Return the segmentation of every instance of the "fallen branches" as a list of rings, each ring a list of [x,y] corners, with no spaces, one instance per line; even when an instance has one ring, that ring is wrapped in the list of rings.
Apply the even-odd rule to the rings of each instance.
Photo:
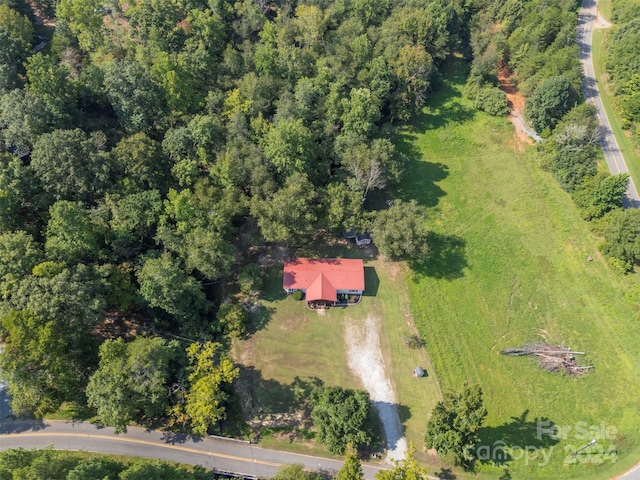
[[[545,342],[526,344],[518,348],[510,348],[502,350],[499,354],[510,356],[536,356],[542,369],[552,372],[564,371],[567,375],[578,376],[587,372],[593,366],[580,366],[576,360],[575,355],[584,355],[584,352],[576,352],[563,345],[551,345]]]

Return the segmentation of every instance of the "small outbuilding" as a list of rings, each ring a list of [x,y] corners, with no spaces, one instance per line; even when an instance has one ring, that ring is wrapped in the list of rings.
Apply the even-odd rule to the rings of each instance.
[[[355,237],[355,241],[358,246],[367,245],[371,244],[371,237],[369,233],[364,233],[362,234],[357,234]]]
[[[358,246],[367,245],[371,244],[371,238],[370,234],[366,232],[362,233],[359,233],[352,229],[348,231],[346,230],[343,231],[343,237],[346,239],[353,239]]]
[[[424,377],[425,375],[425,370],[421,367],[416,367],[413,371],[413,375],[417,378]]]

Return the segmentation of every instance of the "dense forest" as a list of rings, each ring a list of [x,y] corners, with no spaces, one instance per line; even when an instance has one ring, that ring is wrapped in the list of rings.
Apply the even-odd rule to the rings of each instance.
[[[0,365],[13,397],[13,413],[41,416],[72,400],[96,409],[102,422],[124,431],[128,422],[169,417],[169,423],[204,434],[222,418],[237,370],[225,355],[229,336],[245,334],[248,314],[242,303],[262,285],[255,252],[272,244],[301,245],[320,232],[340,233],[344,229],[371,230],[380,251],[393,258],[423,254],[426,248],[425,212],[416,203],[373,198],[375,192],[400,181],[404,160],[391,141],[395,123],[408,119],[439,82],[438,69],[449,55],[467,46],[470,6],[461,1],[311,1],[141,0],[133,2],[86,0],[35,1],[36,10],[20,0],[2,0],[0,7],[0,42],[5,61],[0,72],[0,239],[1,331],[5,346]]]
[[[618,209],[626,180],[597,172],[595,130],[591,111],[581,103],[581,75],[575,38],[576,0],[401,0],[276,0],[109,0],[38,0],[34,9],[22,0],[0,0],[0,225],[0,333],[5,344],[0,369],[8,381],[15,414],[45,415],[69,401],[94,408],[103,423],[124,430],[129,422],[163,422],[204,435],[230,412],[231,383],[239,373],[226,354],[229,337],[247,335],[247,304],[263,283],[256,253],[274,244],[301,245],[318,235],[339,235],[343,229],[369,230],[380,252],[390,258],[419,258],[428,252],[425,208],[393,197],[407,160],[393,146],[394,129],[422,107],[440,82],[439,70],[451,55],[463,55],[471,64],[465,93],[479,108],[497,116],[507,113],[506,97],[498,87],[497,71],[507,67],[513,81],[528,98],[526,113],[533,126],[547,138],[540,150],[541,162],[574,197],[589,219]]]
[[[630,131],[637,146],[640,139],[640,0],[612,0],[612,19],[616,26],[608,39],[605,60],[605,67],[614,85],[614,92],[617,98],[616,103],[625,123],[623,126]]]
[[[465,95],[474,101],[477,107],[491,114],[502,115],[506,113],[506,100],[498,92],[498,71],[505,69],[511,81],[527,99],[526,114],[533,127],[540,133],[546,136],[564,114],[577,104],[581,97],[581,68],[576,40],[576,29],[578,2],[574,0],[539,1],[508,0],[504,1],[489,1],[473,16],[471,24],[472,35],[470,44],[473,55],[473,62],[465,90]],[[547,97],[557,97],[557,105],[547,101]]]

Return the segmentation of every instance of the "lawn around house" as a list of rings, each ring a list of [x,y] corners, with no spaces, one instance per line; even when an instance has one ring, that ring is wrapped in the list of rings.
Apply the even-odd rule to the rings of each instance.
[[[428,107],[402,132],[397,145],[412,159],[399,195],[430,207],[433,255],[428,263],[414,266],[407,281],[412,315],[423,337],[443,390],[460,389],[465,382],[481,384],[489,414],[481,434],[486,456],[497,458],[502,445],[507,446],[507,462],[479,462],[480,477],[494,478],[504,472],[495,463],[508,467],[513,478],[609,478],[635,464],[640,456],[640,373],[639,290],[635,276],[624,277],[612,271],[597,250],[598,241],[567,195],[551,176],[536,165],[534,148],[519,145],[510,122],[478,112],[461,96],[466,65],[455,60],[444,73],[445,87],[433,95]],[[541,371],[533,359],[499,356],[499,350],[545,339],[586,353],[578,361],[595,366],[585,377],[573,378]],[[602,425],[614,427],[620,432],[614,438],[601,440],[578,457],[570,455],[592,439],[575,429]],[[537,419],[565,428],[564,440],[536,434]],[[516,447],[531,449],[528,456]]]
[[[296,301],[282,291],[282,265],[270,267],[262,302],[269,316],[262,327],[248,340],[234,342],[233,357],[241,366],[241,388],[250,393],[251,403],[247,401],[248,396],[244,394],[244,410],[265,417],[272,413],[272,418],[282,418],[295,410],[296,396],[304,395],[303,387],[291,385],[298,376],[303,382],[316,377],[326,384],[359,389],[363,388],[359,378],[348,369],[345,340],[345,322],[362,322],[370,315],[381,320],[380,338],[387,375],[393,384],[398,400],[400,418],[408,439],[423,451],[423,438],[428,415],[442,395],[425,350],[411,350],[402,339],[412,333],[405,279],[406,265],[365,257],[365,293],[361,302],[355,306],[330,308],[323,315],[308,309],[303,301]],[[327,454],[326,449],[305,439],[306,433],[297,436],[295,442],[289,442],[289,433],[261,438],[261,445],[323,455]],[[299,249],[296,256],[362,258],[366,250],[355,247],[350,248],[325,246],[319,249]],[[413,378],[412,369],[421,365],[429,375],[419,379]],[[432,458],[434,469],[440,465]]]

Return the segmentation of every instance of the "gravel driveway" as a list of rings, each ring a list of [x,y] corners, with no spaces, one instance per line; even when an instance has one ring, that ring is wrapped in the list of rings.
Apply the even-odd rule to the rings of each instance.
[[[397,460],[404,458],[407,450],[407,444],[400,421],[397,409],[397,400],[391,383],[386,373],[384,360],[381,352],[379,337],[380,323],[371,317],[364,320],[348,320],[345,329],[345,341],[347,346],[348,366],[361,381],[365,389],[369,392],[373,405],[377,410],[381,419],[387,443],[387,452],[386,461]]]

